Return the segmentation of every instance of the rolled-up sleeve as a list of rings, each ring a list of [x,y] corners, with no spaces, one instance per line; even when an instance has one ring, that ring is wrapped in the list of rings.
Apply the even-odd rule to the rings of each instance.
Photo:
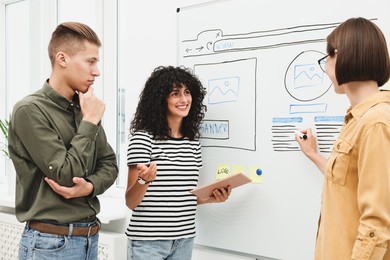
[[[367,260],[381,260],[387,251],[387,244],[390,239],[390,160],[389,156],[390,152],[390,129],[386,124],[380,123],[376,123],[367,131],[360,148],[358,171],[359,182],[358,187],[357,198],[359,209],[361,213],[360,224],[358,230],[358,235],[353,250],[352,259]]]

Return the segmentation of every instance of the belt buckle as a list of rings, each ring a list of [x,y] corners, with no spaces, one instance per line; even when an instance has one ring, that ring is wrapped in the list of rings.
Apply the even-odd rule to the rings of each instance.
[[[88,227],[88,232],[87,236],[88,238],[91,234],[92,228],[96,226],[97,226],[98,232],[100,229],[100,221],[95,221],[97,222],[89,226]],[[95,235],[97,233],[96,231]]]

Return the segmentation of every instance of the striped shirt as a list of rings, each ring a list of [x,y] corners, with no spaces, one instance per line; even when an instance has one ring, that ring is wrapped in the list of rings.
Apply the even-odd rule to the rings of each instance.
[[[191,141],[187,138],[160,140],[153,139],[153,136],[143,132],[136,132],[130,139],[127,152],[127,165],[148,164],[151,162],[155,162],[157,166],[157,173],[156,178],[149,186],[142,201],[133,211],[126,234],[130,239],[137,240],[167,240],[192,237],[195,237],[195,218],[197,202],[197,197],[189,192],[196,187],[198,182],[199,170],[202,166],[201,149],[200,141]]]

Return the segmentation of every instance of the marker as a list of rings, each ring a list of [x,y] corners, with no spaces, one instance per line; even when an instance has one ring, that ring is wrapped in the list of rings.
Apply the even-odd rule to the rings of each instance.
[[[307,135],[303,133],[298,133],[299,137],[303,140],[306,140],[307,139]]]

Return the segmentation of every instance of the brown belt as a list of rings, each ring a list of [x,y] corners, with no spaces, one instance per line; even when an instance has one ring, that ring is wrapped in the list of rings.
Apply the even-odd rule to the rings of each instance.
[[[64,226],[56,225],[39,221],[30,221],[29,223],[29,227],[43,233],[53,234],[58,235],[62,235],[66,236],[69,235],[70,227],[68,226]],[[92,226],[88,227],[87,226],[83,227],[81,227],[73,226],[72,235],[75,236],[92,236],[96,234],[97,234],[100,229],[100,225],[97,223]]]

